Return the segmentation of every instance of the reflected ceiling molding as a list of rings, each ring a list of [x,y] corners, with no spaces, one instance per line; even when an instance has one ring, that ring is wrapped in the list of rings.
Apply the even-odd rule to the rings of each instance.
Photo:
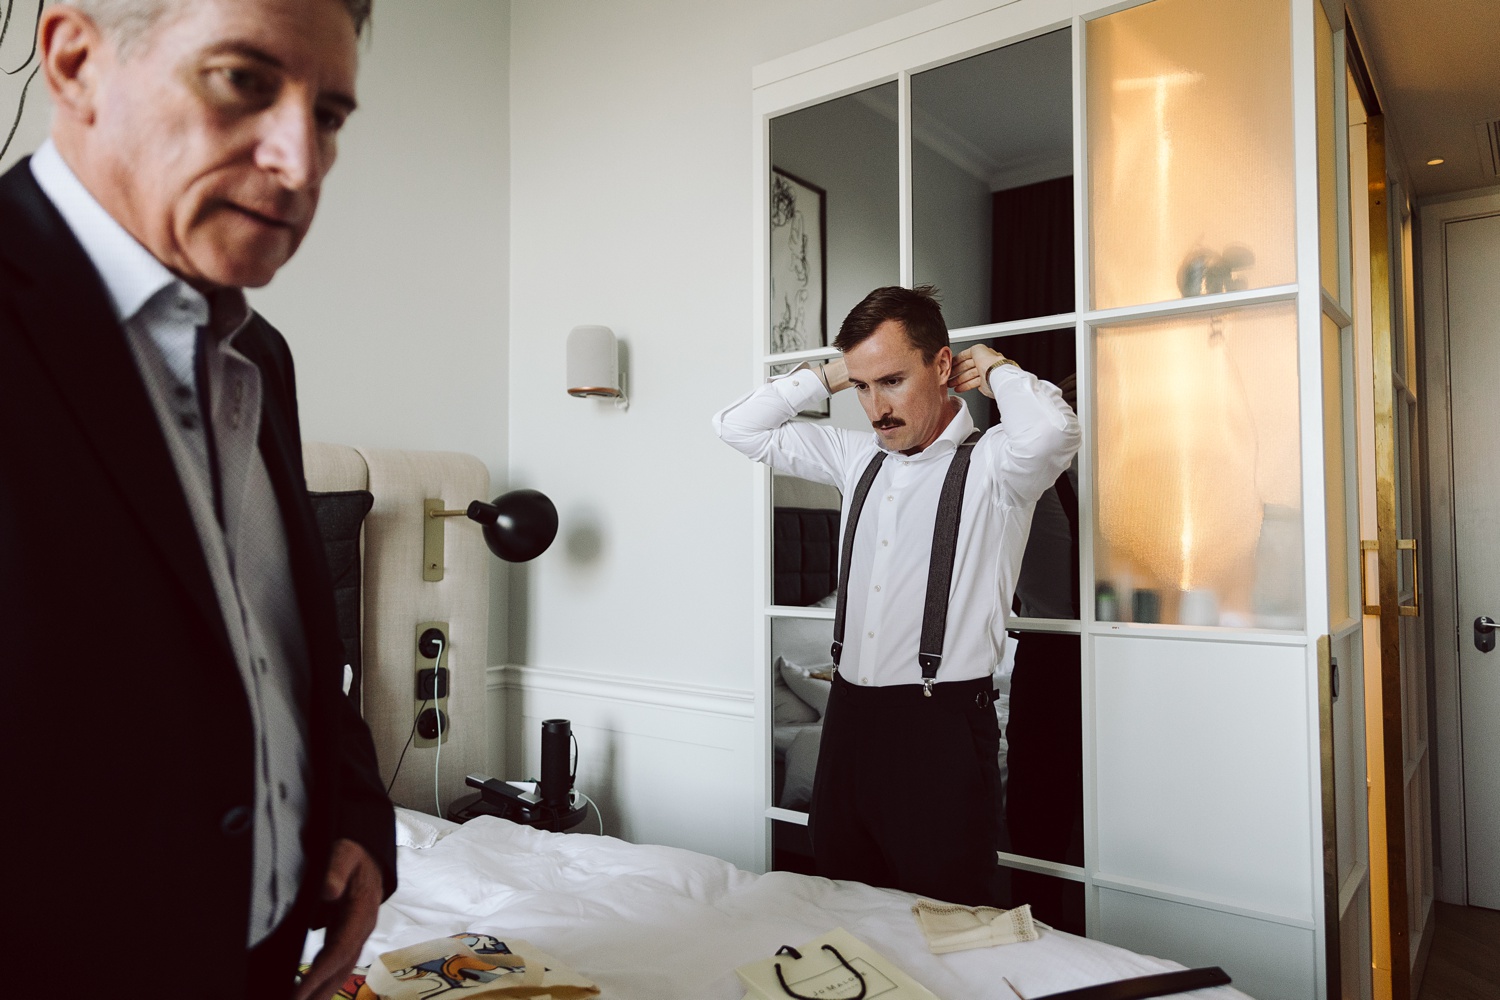
[[[987,179],[991,192],[1002,191],[1072,175],[1074,170],[1072,150],[1020,159],[1002,166]]]
[[[912,138],[982,183],[989,183],[990,177],[1002,167],[984,151],[961,134],[943,123],[928,111],[913,107]],[[853,95],[857,101],[873,112],[893,122],[899,121],[896,100],[887,100],[881,88],[875,88]],[[917,120],[917,110],[921,110],[921,121]]]

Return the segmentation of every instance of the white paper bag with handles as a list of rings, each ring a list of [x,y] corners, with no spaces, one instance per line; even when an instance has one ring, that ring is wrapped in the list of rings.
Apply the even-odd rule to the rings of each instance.
[[[747,987],[747,1000],[938,1000],[935,996],[869,946],[840,928],[795,948],[785,947],[775,956],[739,967],[736,972]]]

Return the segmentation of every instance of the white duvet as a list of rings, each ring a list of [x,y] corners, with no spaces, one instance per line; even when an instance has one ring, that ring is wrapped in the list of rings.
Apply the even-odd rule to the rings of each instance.
[[[1040,940],[940,955],[930,954],[910,908],[914,897],[899,892],[781,872],[753,875],[718,859],[680,849],[634,845],[609,837],[546,833],[487,816],[460,826],[402,810],[398,822],[400,888],[385,905],[360,962],[365,965],[383,951],[466,930],[528,940],[599,984],[604,1000],[739,1000],[745,993],[733,969],[840,927],[873,946],[942,1000],[985,998],[1015,1000],[1002,975],[1027,998],[1096,983],[1182,967],[1061,932],[1043,930]],[[1245,998],[1229,987],[1183,995],[1206,1000]],[[307,942],[309,959],[322,941],[316,934]]]

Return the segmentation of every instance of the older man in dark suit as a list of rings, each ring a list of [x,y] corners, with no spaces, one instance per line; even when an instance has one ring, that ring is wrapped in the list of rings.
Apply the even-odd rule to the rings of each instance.
[[[3,848],[8,952],[16,963],[103,974],[120,995],[329,996],[352,964],[395,880],[392,810],[379,781],[370,737],[340,688],[342,660],[327,573],[304,485],[291,357],[280,335],[247,307],[241,288],[266,284],[306,235],[342,124],[354,108],[357,40],[369,15],[369,0],[79,0],[47,7],[39,25],[42,66],[56,112],[49,142],[0,179],[0,605],[5,640],[1,728],[7,807]],[[299,987],[294,974],[307,928],[327,923],[326,946]]]

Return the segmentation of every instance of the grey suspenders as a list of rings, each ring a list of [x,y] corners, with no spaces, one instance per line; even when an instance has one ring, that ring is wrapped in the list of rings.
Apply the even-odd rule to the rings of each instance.
[[[964,492],[973,446],[981,435],[976,429],[955,451],[940,494],[933,537],[918,659],[922,669],[924,694],[929,697],[942,659],[950,587]],[[877,451],[858,482],[851,503],[841,552],[832,655],[835,665],[840,663],[845,627],[848,580],[855,535],[862,510],[874,480],[886,456],[886,451]]]

